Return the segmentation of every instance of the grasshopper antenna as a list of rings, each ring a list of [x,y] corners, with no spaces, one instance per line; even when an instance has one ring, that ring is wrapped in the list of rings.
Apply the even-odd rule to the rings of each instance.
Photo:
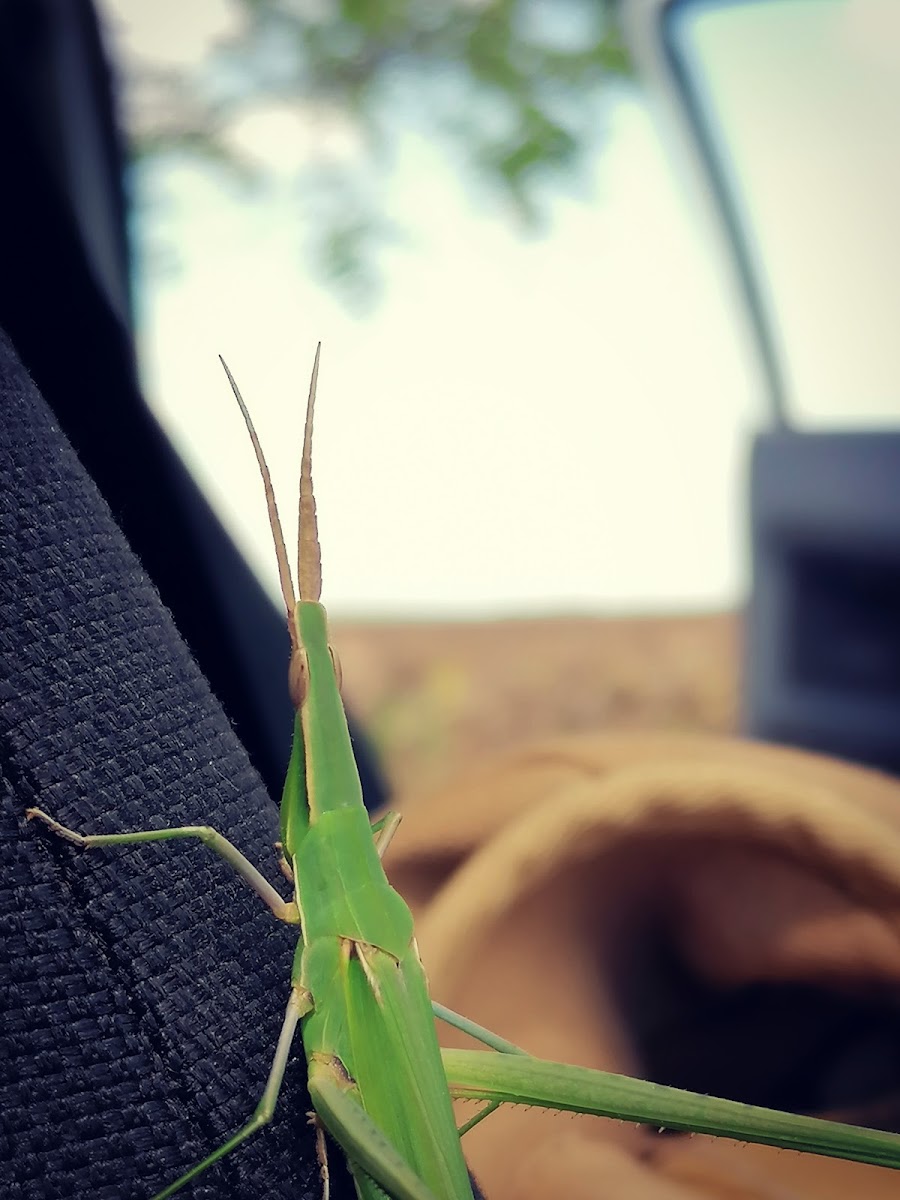
[[[297,575],[300,600],[319,602],[321,595],[321,551],[318,537],[316,507],[311,468],[312,432],[321,346],[321,341],[317,346],[311,377],[305,423],[303,449],[301,461],[298,534],[298,570]]]
[[[264,487],[270,526],[275,546],[282,595],[285,604],[292,641],[296,639],[293,619],[296,601],[287,552],[270,473],[263,451],[249,412],[234,378],[223,357],[218,355],[244,419],[253,446]],[[318,351],[317,349],[316,368],[318,364]]]

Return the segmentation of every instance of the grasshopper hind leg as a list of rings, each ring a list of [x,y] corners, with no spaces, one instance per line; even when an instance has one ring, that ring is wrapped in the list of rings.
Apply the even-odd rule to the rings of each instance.
[[[348,1158],[361,1200],[381,1200],[385,1195],[394,1200],[438,1200],[364,1110],[340,1063],[322,1056],[310,1063],[309,1084],[310,1095],[324,1123],[337,1139]]]

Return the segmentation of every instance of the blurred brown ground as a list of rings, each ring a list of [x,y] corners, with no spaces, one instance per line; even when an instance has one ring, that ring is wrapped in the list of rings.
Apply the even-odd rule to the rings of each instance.
[[[345,699],[373,740],[394,795],[431,788],[478,759],[548,735],[616,729],[643,729],[730,732],[737,727],[740,619],[734,614],[668,617],[523,619],[472,623],[333,622],[333,639],[342,659]]]

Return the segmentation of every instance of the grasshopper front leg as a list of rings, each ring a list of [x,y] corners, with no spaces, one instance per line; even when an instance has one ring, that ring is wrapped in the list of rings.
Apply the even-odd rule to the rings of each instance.
[[[27,808],[25,818],[39,820],[58,836],[85,849],[89,849],[119,845],[131,845],[185,839],[199,840],[226,861],[267,905],[277,919],[293,925],[299,923],[299,915],[295,901],[286,902],[259,871],[226,837],[210,826],[186,826],[169,829],[140,831],[121,834],[85,835],[66,827],[38,808]]]

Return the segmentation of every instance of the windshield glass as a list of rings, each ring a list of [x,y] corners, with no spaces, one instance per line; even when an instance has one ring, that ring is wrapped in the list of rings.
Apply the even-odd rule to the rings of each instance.
[[[789,421],[802,428],[895,426],[900,423],[900,355],[897,336],[900,291],[900,4],[893,0],[789,0],[725,3],[720,0],[688,0],[671,10],[671,47],[686,79],[735,208],[754,268],[781,376]]]

